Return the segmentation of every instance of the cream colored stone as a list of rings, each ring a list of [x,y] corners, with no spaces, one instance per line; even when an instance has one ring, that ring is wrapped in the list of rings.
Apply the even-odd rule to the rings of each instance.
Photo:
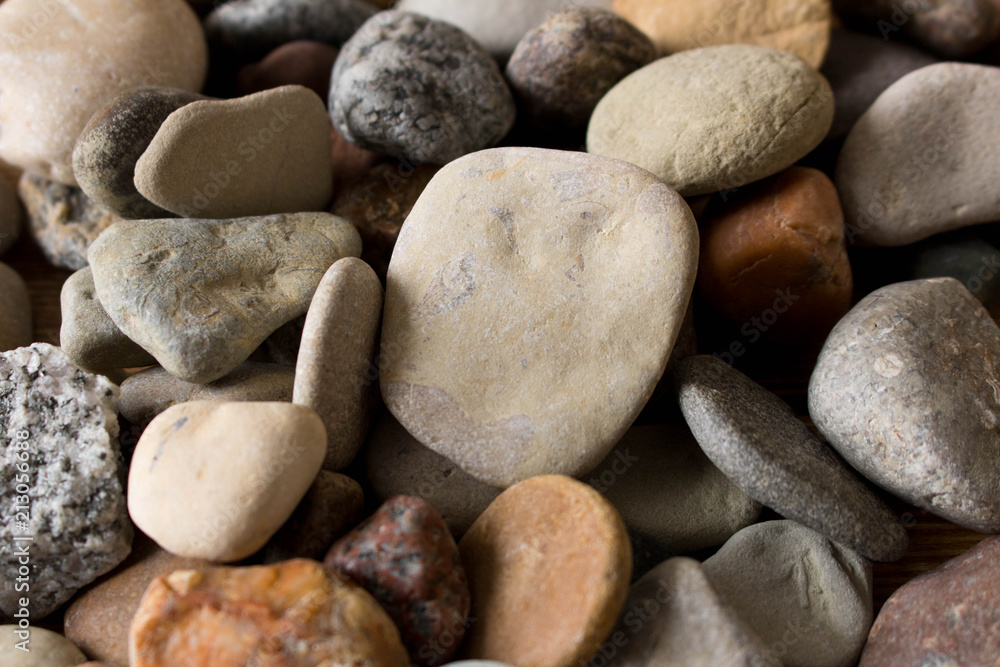
[[[62,635],[43,628],[30,627],[27,643],[23,644],[25,651],[16,647],[21,640],[17,633],[19,629],[17,625],[2,625],[0,629],[0,636],[4,636],[4,641],[0,643],[0,665],[12,667],[74,667],[87,661],[86,656],[74,645]]]

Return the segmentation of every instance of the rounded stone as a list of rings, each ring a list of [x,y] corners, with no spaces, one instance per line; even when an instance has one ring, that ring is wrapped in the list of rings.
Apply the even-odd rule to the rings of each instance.
[[[67,185],[76,185],[71,156],[78,137],[94,113],[118,92],[141,85],[169,86],[194,91],[200,90],[207,72],[207,46],[198,18],[184,0],[166,0],[152,4],[142,0],[75,0],[70,7],[56,0],[5,0],[0,11],[0,33],[3,37],[0,55],[4,63],[0,83],[3,93],[0,105],[0,158],[14,165]]]
[[[141,436],[132,459],[127,492],[129,514],[136,525],[165,549],[178,556],[223,562],[240,560],[258,551],[287,520],[309,488],[321,468],[326,434],[321,420],[312,410],[294,404],[201,401],[180,404],[168,409],[151,422]]]
[[[0,263],[0,352],[5,352],[30,345],[33,339],[31,303],[27,285],[18,273],[6,264]]]
[[[618,512],[595,490],[569,477],[549,475],[535,477],[510,487],[493,502],[462,538],[459,547],[472,593],[471,617],[478,620],[467,631],[462,657],[544,667],[582,664],[592,658],[612,629],[628,593],[632,556],[627,531]]]
[[[513,97],[496,62],[467,34],[450,24],[415,14],[390,10],[381,12],[368,21],[342,49],[333,71],[329,103],[330,115],[337,130],[355,145],[383,154],[407,159],[417,164],[430,163],[444,164],[472,152],[493,146],[503,138],[513,125],[516,113]]]
[[[0,631],[6,640],[0,646],[0,663],[12,667],[75,667],[87,662],[87,657],[71,642],[63,636],[46,628],[31,627],[28,640],[19,649],[19,625],[0,625]]]
[[[287,85],[299,85],[311,89],[323,100],[327,99],[332,70],[339,52],[335,47],[319,42],[301,40],[282,45],[272,51],[262,61],[243,66],[237,74],[237,86],[241,95],[248,95],[262,91]]]
[[[686,197],[739,187],[777,173],[806,155],[821,142],[830,128],[834,110],[832,93],[826,80],[805,61],[789,52],[748,45],[725,45],[687,51],[663,58],[627,76],[598,103],[588,127],[587,148],[590,153],[626,160],[652,172]]]
[[[600,99],[624,77],[653,61],[657,56],[656,48],[642,32],[612,12],[593,8],[576,7],[553,14],[544,23],[533,29],[521,40],[507,64],[505,74],[522,112],[538,125],[547,128],[562,127],[585,128]]]
[[[16,243],[20,236],[24,212],[16,190],[4,179],[0,178],[0,255],[6,252]]]
[[[392,413],[418,440],[486,483],[502,487],[541,473],[584,474],[600,462],[640,412],[662,374],[684,317],[695,275],[698,239],[693,216],[681,198],[652,175],[626,163],[583,154],[525,148],[508,148],[481,152],[446,165],[434,178],[419,199],[402,230],[389,267],[380,359],[382,396]],[[630,253],[642,253],[643,262],[622,262]]]

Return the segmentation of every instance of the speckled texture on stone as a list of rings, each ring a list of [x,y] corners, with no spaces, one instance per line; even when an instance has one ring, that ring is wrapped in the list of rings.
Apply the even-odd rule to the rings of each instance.
[[[496,62],[468,35],[452,25],[415,14],[391,10],[378,14],[368,21],[342,49],[333,70],[329,106],[334,126],[347,139],[360,147],[414,162],[444,164],[470,153],[493,146],[503,138],[513,125],[516,113],[513,97]]]
[[[24,214],[23,208],[16,191],[5,179],[0,178],[0,256],[10,249],[17,241],[20,236]]]
[[[1000,451],[997,447],[997,426],[1000,416],[996,389],[1000,386],[1000,330],[980,303],[956,279],[944,278],[897,283],[877,290],[862,300],[830,333],[808,384],[809,413],[815,425],[842,457],[863,475],[908,502],[965,527],[989,533],[1000,532]]]
[[[855,664],[863,646],[873,619],[873,578],[871,566],[862,556],[793,521],[766,521],[739,532],[718,552],[703,563],[702,568],[715,591],[777,655],[779,643],[786,649],[780,656],[785,664],[806,667],[849,667]]]
[[[785,402],[714,356],[698,356],[681,361],[674,370],[673,380],[685,418],[705,453],[727,475],[756,499],[786,517],[802,523],[874,560],[891,561],[901,558],[909,544],[905,528],[889,508],[822,442],[798,419]]]
[[[87,255],[89,247],[101,233],[121,219],[94,202],[78,187],[64,185],[42,177],[24,173],[19,182],[18,191],[27,213],[30,233],[49,262],[55,266],[76,271],[88,266]]]
[[[188,382],[209,383],[222,377],[242,363],[276,328],[307,311],[309,302],[325,271],[339,258],[361,254],[359,234],[345,221],[327,213],[303,213],[225,220],[187,220],[122,221],[100,237],[89,252],[98,298],[113,321],[126,335],[152,354],[173,375]]]
[[[507,148],[480,152],[445,166],[424,191],[404,225],[389,267],[381,349],[381,389],[387,406],[411,434],[479,480],[502,487],[541,473],[585,474],[604,458],[642,409],[663,372],[686,311],[694,279],[698,240],[693,216],[682,199],[652,175],[626,163],[584,154],[526,148]],[[622,262],[620,257],[642,252],[643,262]]]
[[[837,164],[835,180],[844,209],[848,241],[864,245],[887,246],[906,245],[938,233],[1000,218],[1000,201],[991,192],[992,185],[1000,176],[1000,125],[994,112],[1000,102],[1000,68],[964,63],[942,63],[922,68],[905,76],[885,90],[857,122],[847,138]]]
[[[18,644],[21,640],[17,634],[19,627],[14,624],[0,626],[0,634],[9,639],[0,645],[0,664],[16,667],[74,667],[86,662],[87,658],[81,651],[62,635],[44,628],[31,627],[28,633],[28,641],[18,648]]]
[[[4,352],[30,345],[33,339],[32,316],[31,303],[27,285],[23,279],[16,271],[6,264],[0,263],[0,352]]]
[[[429,503],[417,497],[397,496],[386,502],[370,517],[334,544],[324,560],[325,566],[345,575],[370,592],[395,622],[413,663],[425,667],[436,667],[449,661],[464,637],[470,605],[470,592],[457,546],[441,516]]]
[[[835,107],[828,82],[802,59],[785,51],[746,45],[728,45],[691,50],[663,58],[631,74],[612,89],[596,107],[588,128],[587,148],[590,153],[629,161],[657,175],[684,196],[693,196],[741,186],[775,174],[802,158],[820,143],[830,128]]]
[[[206,98],[196,93],[178,89],[159,87],[140,87],[123,91],[95,113],[81,133],[73,152],[73,170],[78,184],[90,198],[114,214],[127,219],[174,217],[174,214],[153,204],[139,193],[134,182],[136,163],[153,139],[162,124],[170,114],[185,105]]]
[[[11,517],[0,529],[0,570],[0,618],[8,619],[20,609],[19,598],[29,597],[30,619],[35,622],[50,614],[82,587],[113,568],[129,554],[133,531],[126,509],[123,487],[124,467],[117,444],[119,429],[117,419],[118,388],[105,378],[78,370],[59,349],[43,342],[0,355],[0,411],[4,446],[0,496]],[[21,550],[26,547],[30,553],[29,596],[15,590]],[[16,495],[28,495],[30,508],[24,517],[15,515]],[[28,494],[16,494],[19,483],[28,485]],[[32,542],[14,542],[17,536],[32,536]]]

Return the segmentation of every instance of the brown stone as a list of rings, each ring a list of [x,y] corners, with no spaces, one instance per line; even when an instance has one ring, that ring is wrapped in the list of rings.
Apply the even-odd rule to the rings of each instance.
[[[129,640],[131,667],[241,667],[245,665],[304,667],[331,664],[377,667],[408,667],[409,659],[391,619],[368,593],[313,561],[302,559],[265,566],[177,571],[152,582],[132,623]]]
[[[581,664],[591,658],[613,627],[627,596],[632,564],[632,550],[626,529],[617,511],[595,490],[567,476],[550,475],[535,477],[510,487],[493,502],[463,537],[459,546],[470,584],[473,603],[471,616],[477,620],[469,629],[463,651],[465,658],[493,660],[523,667],[558,667]]]
[[[385,159],[377,153],[360,148],[346,140],[335,128],[331,128],[331,148],[333,168],[333,191],[336,196],[342,188],[358,179],[358,175],[367,171]]]
[[[335,47],[319,42],[301,40],[284,44],[267,55],[262,61],[244,66],[237,74],[237,85],[240,95],[248,95],[268,89],[289,85],[300,85],[311,89],[324,100],[327,98],[332,70],[339,51]]]
[[[32,341],[32,312],[30,299],[27,286],[22,277],[13,269],[6,264],[0,263],[0,352],[4,352],[30,345]]]

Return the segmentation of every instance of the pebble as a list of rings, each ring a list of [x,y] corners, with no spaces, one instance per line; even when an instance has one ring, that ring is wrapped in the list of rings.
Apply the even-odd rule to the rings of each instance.
[[[481,152],[444,166],[421,196],[401,232],[388,272],[380,364],[382,396],[392,413],[414,437],[484,483],[505,487],[541,473],[585,474],[604,458],[642,409],[663,372],[686,311],[697,262],[696,226],[687,204],[658,179],[632,165],[585,154],[526,148],[508,148]],[[644,261],[624,264],[619,257],[641,251]],[[596,349],[602,354],[584,357],[579,351]]]
[[[240,667],[244,665],[284,665],[302,667],[321,665],[366,665],[370,667],[407,667],[409,661],[391,620],[370,595],[312,560],[298,559],[272,565],[177,571],[153,581],[141,602],[130,632],[131,667]]]
[[[165,209],[186,218],[230,218],[324,210],[331,201],[333,180],[330,126],[323,101],[310,89],[293,84],[230,100],[206,100],[191,103],[169,114],[135,166],[135,186],[144,197]]]
[[[962,555],[952,559],[902,586],[886,601],[869,635],[859,667],[884,667],[908,665],[988,665],[1000,655],[1000,617],[997,612],[998,580],[996,574],[1000,566],[1000,538],[994,537],[983,541]]]
[[[612,89],[596,107],[588,128],[587,148],[590,153],[626,160],[654,173],[686,197],[737,187],[768,177],[792,165],[818,145],[829,130],[833,115],[833,97],[828,82],[802,59],[787,52],[749,45],[727,45],[690,50],[663,58],[631,74]],[[739,106],[728,102],[739,98]]]
[[[13,269],[6,264],[0,263],[0,352],[5,352],[30,345],[33,339],[32,332],[32,311],[30,298],[27,285],[21,276]]]
[[[188,383],[171,375],[161,367],[148,368],[130,376],[121,384],[120,412],[131,424],[144,428],[158,415],[176,404],[194,401],[257,402],[292,402],[294,378],[294,368],[282,365],[247,361],[219,380],[206,384]]]
[[[1000,275],[999,250],[993,245],[979,238],[958,239],[932,238],[913,246],[914,254],[911,261],[910,278],[917,279],[944,277],[951,277],[960,281],[989,311],[1000,306],[1000,280],[996,280]]]
[[[627,531],[618,512],[595,490],[571,478],[559,475],[542,475],[517,484],[502,493],[478,519],[460,541],[459,547],[472,593],[471,617],[477,620],[468,628],[462,657],[542,667],[582,664],[591,658],[612,629],[628,594],[632,557]]]
[[[851,466],[880,486],[908,502],[965,527],[987,533],[1000,532],[1000,496],[997,492],[997,480],[1000,476],[1000,452],[997,448],[998,401],[994,387],[1000,386],[1000,330],[980,303],[956,279],[940,278],[898,283],[882,288],[865,297],[831,332],[808,383],[809,414],[819,431]]]
[[[207,71],[207,46],[197,17],[184,0],[165,0],[153,4],[140,0],[74,0],[70,6],[56,1],[40,6],[38,0],[5,0],[0,11],[0,34],[4,35],[0,56],[4,63],[0,83],[3,95],[0,105],[0,159],[65,185],[76,186],[71,157],[76,140],[94,113],[119,92],[140,85],[160,85],[196,91],[202,87]]]
[[[344,189],[350,187],[363,178],[364,174],[383,162],[385,158],[376,153],[358,147],[348,141],[333,127],[331,131],[333,168],[333,191],[339,195]],[[406,162],[411,167],[410,163]]]
[[[320,42],[301,40],[285,44],[273,50],[260,62],[247,65],[241,68],[237,75],[237,87],[241,95],[247,95],[287,85],[299,85],[311,89],[323,100],[327,100],[332,70],[339,51],[334,47]]]
[[[261,553],[263,563],[274,563],[295,558],[307,558],[321,561],[335,541],[354,527],[363,516],[364,496],[361,486],[351,478],[335,472],[321,470],[316,479],[290,517],[264,547]]]
[[[328,269],[315,292],[306,317],[295,373],[293,401],[316,411],[325,423],[328,441],[324,469],[341,470],[349,465],[361,447],[369,428],[372,408],[378,394],[376,357],[383,302],[383,289],[373,270],[359,258],[347,257],[337,261]]]
[[[961,63],[943,63],[922,68],[905,76],[884,91],[853,128],[846,141],[837,164],[835,181],[844,207],[849,242],[877,246],[903,246],[936,234],[1000,218],[1000,205],[987,188],[1000,174],[1000,162],[994,158],[1000,147],[1000,138],[993,110],[1000,101],[1000,70],[994,67]]]
[[[470,605],[470,591],[457,546],[442,518],[430,504],[418,497],[398,496],[387,501],[370,517],[334,544],[324,560],[324,565],[353,580],[371,593],[396,624],[413,663],[425,667],[437,667],[447,662],[455,652],[464,636]]]
[[[763,522],[740,531],[702,566],[713,588],[741,617],[785,664],[806,667],[848,667],[855,665],[873,619],[873,582],[871,565],[860,555],[795,522],[783,520]]]
[[[18,625],[0,625],[0,633],[6,639],[0,646],[0,664],[16,667],[74,667],[87,662],[87,657],[71,642],[61,635],[45,628],[33,627],[26,631],[20,630]],[[24,633],[24,639],[18,633]]]
[[[119,430],[117,419],[118,388],[102,376],[89,374],[75,367],[59,349],[43,342],[0,355],[0,417],[5,445],[2,464],[7,482],[0,487],[0,498],[11,516],[0,528],[0,538],[6,546],[0,559],[0,618],[9,619],[21,610],[20,600],[26,596],[32,625],[54,611],[78,590],[118,564],[129,554],[133,530],[128,518],[122,484],[125,469],[117,445]],[[16,590],[15,581],[19,575],[18,536],[30,536],[30,597]],[[27,495],[31,502],[27,518],[14,512],[17,496]],[[22,483],[29,488],[24,494],[16,491]]]
[[[756,522],[762,507],[727,478],[704,454],[688,429],[684,425],[664,424],[632,427],[610,453],[584,480],[604,495],[620,512],[629,529],[660,542],[677,555],[720,545],[741,529]]]
[[[726,0],[701,0],[697,2],[682,0],[614,0],[615,10],[650,36],[663,54],[670,54],[703,47],[732,44],[747,44],[788,51],[799,56],[816,69],[822,64],[829,44],[832,19],[830,0],[767,0],[751,3],[731,3]]]
[[[16,243],[20,236],[24,212],[16,191],[4,180],[0,178],[0,255],[4,254]]]
[[[126,219],[145,219],[173,217],[172,213],[154,204],[139,193],[134,182],[136,165],[169,115],[187,104],[208,98],[196,93],[174,88],[146,86],[127,90],[114,97],[95,113],[81,133],[72,154],[74,175],[87,196],[112,213]]]
[[[815,341],[818,346],[836,323],[850,308],[853,296],[853,278],[845,240],[843,214],[836,189],[828,177],[816,169],[794,166],[773,177],[748,186],[731,196],[718,212],[702,222],[702,238],[699,268],[699,292],[706,303],[729,322],[740,327],[746,324],[773,341],[796,342]],[[738,348],[727,352],[735,356],[742,352]]]
[[[275,329],[305,312],[324,271],[340,257],[360,255],[360,238],[347,222],[326,213],[302,213],[224,220],[194,220],[122,221],[102,235],[89,252],[98,298],[113,321],[126,335],[152,354],[168,372],[187,382],[208,383],[225,376],[243,362]]]
[[[54,266],[76,271],[88,265],[87,255],[89,247],[101,233],[122,219],[108,211],[92,200],[78,187],[69,186],[25,172],[18,183],[18,191],[27,213],[30,233],[48,261]]]
[[[396,495],[418,496],[433,505],[456,538],[461,537],[503,490],[483,483],[463,471],[453,462],[423,445],[409,434],[386,409],[375,421],[368,441],[366,466],[368,479],[377,497],[384,501]]]
[[[98,371],[126,368],[148,366],[156,363],[156,359],[140,346],[125,335],[111,319],[97,298],[92,271],[89,266],[76,271],[64,283],[60,294],[61,311],[60,346],[73,363],[83,368]]]
[[[129,514],[136,525],[163,548],[179,556],[219,562],[238,561],[258,551],[288,519],[313,482],[321,466],[326,435],[320,418],[310,409],[287,403],[196,401],[173,406],[150,423],[137,444],[131,463],[127,493]]]
[[[502,139],[513,126],[517,110],[512,95],[497,64],[475,40],[454,25],[415,14],[390,10],[374,15],[342,49],[333,71],[329,102],[330,116],[336,129],[349,141],[360,147],[420,164],[426,163],[445,164],[462,156],[494,145]]]
[[[656,47],[642,32],[612,12],[588,7],[574,7],[551,15],[545,22],[530,31],[518,44],[506,67],[505,74],[522,112],[542,128],[585,128],[599,100],[624,77],[651,62],[657,57]]]

